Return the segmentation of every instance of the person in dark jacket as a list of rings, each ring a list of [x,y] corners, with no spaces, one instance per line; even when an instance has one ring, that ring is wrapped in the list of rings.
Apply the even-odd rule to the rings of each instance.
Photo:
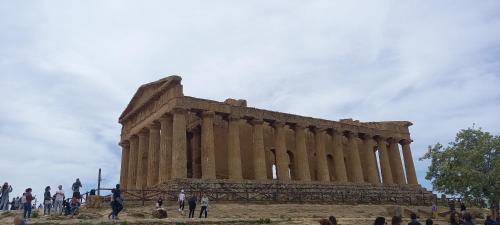
[[[464,225],[475,225],[472,221],[472,217],[470,213],[466,212],[465,212],[463,217],[464,221]]]
[[[46,216],[50,215],[51,207],[52,203],[52,199],[50,191],[51,190],[50,186],[48,186],[45,188],[44,197],[44,216]]]
[[[188,200],[189,210],[189,214],[188,218],[194,218],[194,214],[196,206],[197,200],[197,198],[195,194],[193,194]]]
[[[433,225],[433,220],[430,218],[426,220],[426,225]]]
[[[329,220],[332,225],[337,225],[337,221],[335,216],[331,216],[330,215]]]
[[[374,222],[374,225],[385,225],[386,223],[386,221],[384,217],[377,217]]]
[[[392,219],[391,224],[394,225],[401,225],[402,223],[402,221],[401,217],[397,216],[393,216]]]
[[[496,225],[495,221],[492,219],[490,215],[488,215],[484,223],[484,225]]]
[[[410,223],[407,224],[409,225],[421,225],[417,220],[417,215],[415,213],[411,213],[410,215],[410,219],[411,219]]]
[[[123,199],[121,195],[120,185],[118,184],[117,184],[115,189],[112,190],[111,203],[112,211],[111,213],[112,219],[116,220],[120,219],[118,217],[118,215],[121,211],[123,208]],[[109,219],[109,214],[108,217]]]

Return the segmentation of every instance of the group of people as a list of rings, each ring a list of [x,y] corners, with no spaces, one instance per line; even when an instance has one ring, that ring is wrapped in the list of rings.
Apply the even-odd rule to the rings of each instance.
[[[197,194],[192,193],[187,200],[189,209],[188,218],[194,218],[195,214],[196,207],[198,203],[198,199],[196,195]],[[202,218],[203,215],[206,219],[208,215],[208,210],[209,200],[208,196],[204,193],[201,198],[200,201],[201,207],[199,215],[199,218]],[[183,216],[184,214],[184,210],[186,198],[186,194],[185,194],[184,190],[181,190],[178,196],[178,201],[177,201],[179,206],[178,210]],[[163,206],[163,199],[160,197],[157,202],[156,207],[159,209],[164,209]]]
[[[82,185],[78,177],[74,183],[73,182],[72,189],[73,193],[72,198],[66,198],[62,185],[58,185],[56,192],[52,195],[50,186],[45,187],[43,201],[43,215],[47,216],[51,215],[51,212],[61,216],[64,211],[64,215],[73,215],[79,207],[81,203],[81,198],[80,189]],[[37,205],[34,205],[35,197],[32,193],[32,188],[26,188],[21,197],[14,197],[10,203],[9,199],[9,194],[13,190],[12,186],[5,182],[0,191],[0,210],[9,210],[8,204],[10,204],[10,210],[23,210],[22,216],[25,221],[31,218],[32,210]]]

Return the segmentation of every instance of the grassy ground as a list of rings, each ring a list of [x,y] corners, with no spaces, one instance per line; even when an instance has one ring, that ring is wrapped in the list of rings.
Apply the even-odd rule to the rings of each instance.
[[[81,225],[128,224],[145,224],[149,225],[158,224],[173,224],[177,225],[186,224],[277,224],[281,225],[288,224],[301,224],[306,225],[313,224],[317,224],[321,218],[326,218],[332,215],[336,216],[342,225],[372,225],[375,217],[379,216],[383,216],[389,219],[393,214],[394,210],[394,206],[390,205],[331,205],[309,204],[260,204],[214,203],[209,206],[209,218],[198,219],[200,218],[191,219],[187,218],[187,209],[182,215],[178,210],[173,202],[167,208],[169,218],[165,219],[156,219],[152,217],[151,212],[155,208],[151,206],[139,207],[141,206],[129,207],[125,206],[124,210],[120,215],[120,220],[116,221],[111,221],[106,218],[111,209],[88,209],[82,208],[81,213],[73,218],[61,216],[55,216],[34,218],[29,221],[29,224],[66,224],[70,225],[77,224]],[[408,220],[408,215],[411,211],[419,213],[421,222],[428,218],[428,214],[430,207],[403,206],[405,225]],[[11,224],[15,215],[20,215],[20,212],[5,212],[0,215],[0,224]],[[435,224],[439,224],[443,225],[447,224],[444,218],[439,218]],[[475,209],[478,212],[484,213],[488,211]],[[196,211],[196,218],[199,214],[199,206]],[[476,223],[482,223],[481,220],[476,220]]]

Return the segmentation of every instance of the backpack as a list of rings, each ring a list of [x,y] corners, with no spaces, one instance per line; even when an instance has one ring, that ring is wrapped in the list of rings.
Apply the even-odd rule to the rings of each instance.
[[[23,195],[21,199],[21,203],[23,204],[27,203],[26,195]]]

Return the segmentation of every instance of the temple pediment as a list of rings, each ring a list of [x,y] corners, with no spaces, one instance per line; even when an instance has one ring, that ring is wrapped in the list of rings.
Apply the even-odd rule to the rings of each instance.
[[[142,85],[138,89],[124,111],[122,113],[119,118],[120,121],[133,114],[137,111],[147,103],[156,97],[157,97],[163,93],[168,89],[180,84],[182,79],[180,76],[172,75],[174,76],[169,76],[153,82]]]

